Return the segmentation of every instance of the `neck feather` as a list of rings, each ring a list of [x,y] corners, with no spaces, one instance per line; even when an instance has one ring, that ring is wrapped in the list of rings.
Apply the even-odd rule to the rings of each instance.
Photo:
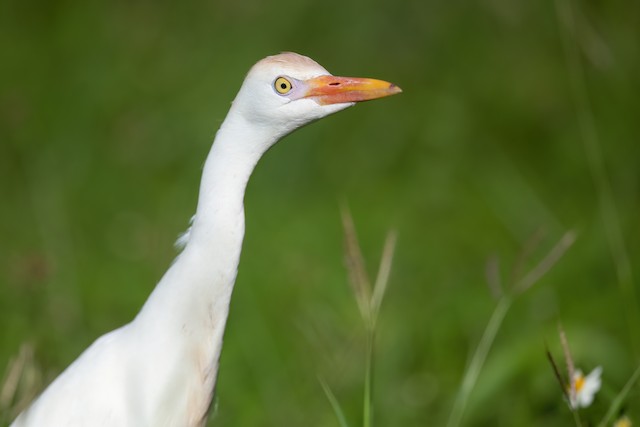
[[[244,219],[243,198],[248,179],[261,156],[276,139],[270,133],[247,122],[232,108],[217,134],[204,166],[196,215],[187,245],[161,280],[134,322],[148,335],[159,337],[158,342],[164,343],[172,339],[171,347],[188,349],[195,342],[204,342],[200,353],[202,357],[200,364],[217,367],[231,295],[235,281],[244,233]]]

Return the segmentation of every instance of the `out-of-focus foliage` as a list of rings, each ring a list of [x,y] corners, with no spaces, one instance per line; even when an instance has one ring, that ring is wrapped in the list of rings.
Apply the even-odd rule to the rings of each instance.
[[[265,156],[252,178],[246,196],[247,233],[223,351],[213,426],[332,426],[337,424],[317,377],[325,378],[351,420],[360,419],[365,337],[343,264],[340,202],[348,200],[370,269],[377,265],[387,229],[398,229],[395,263],[379,318],[375,365],[374,424],[381,426],[444,425],[469,358],[495,305],[484,276],[486,258],[498,253],[505,276],[532,234],[542,227],[546,237],[531,258],[541,257],[568,228],[579,233],[575,245],[539,283],[514,303],[492,347],[462,423],[472,426],[567,425],[573,422],[545,356],[545,340],[558,352],[556,324],[563,321],[576,363],[586,370],[603,365],[603,390],[583,416],[596,421],[634,370],[640,356],[630,337],[640,336],[640,325],[628,322],[626,307],[638,305],[622,292],[610,243],[611,230],[619,230],[637,282],[640,262],[640,96],[640,5],[631,1],[573,2],[574,27],[559,17],[557,2],[482,0],[474,2],[396,1],[346,1],[252,0],[193,2],[8,0],[0,8],[0,369],[29,341],[35,348],[34,359],[47,379],[59,372],[98,336],[131,320],[176,253],[171,245],[194,211],[200,172],[212,138],[250,65],[266,55],[289,49],[312,57],[335,74],[379,77],[399,84],[404,94],[353,108],[292,134]],[[597,136],[596,164],[604,164],[611,193],[607,197],[595,183],[584,136]],[[628,407],[631,420],[640,421],[636,404]]]

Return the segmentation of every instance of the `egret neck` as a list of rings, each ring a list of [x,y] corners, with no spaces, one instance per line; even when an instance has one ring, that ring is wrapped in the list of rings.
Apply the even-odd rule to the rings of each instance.
[[[179,326],[183,331],[183,338],[191,337],[208,341],[213,353],[206,358],[212,363],[218,359],[231,296],[236,276],[245,228],[243,199],[248,180],[259,159],[277,139],[272,129],[251,123],[232,107],[217,133],[203,169],[201,185],[196,213],[186,246],[156,288],[135,321],[142,323],[148,320],[153,323],[152,329],[158,330],[157,321],[166,321],[164,330]],[[164,313],[162,317],[157,311]]]

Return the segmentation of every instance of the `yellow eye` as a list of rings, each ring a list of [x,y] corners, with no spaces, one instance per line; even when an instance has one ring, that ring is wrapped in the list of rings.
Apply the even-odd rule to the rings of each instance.
[[[275,90],[280,94],[285,94],[289,92],[292,88],[292,85],[290,81],[283,77],[280,77],[275,80],[274,85]]]

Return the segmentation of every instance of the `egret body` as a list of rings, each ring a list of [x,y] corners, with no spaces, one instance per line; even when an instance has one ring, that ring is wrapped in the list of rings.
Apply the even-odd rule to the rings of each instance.
[[[250,70],[217,134],[204,166],[196,213],[183,250],[162,278],[134,320],[122,327],[100,337],[73,362],[13,423],[12,427],[146,427],[192,427],[205,425],[215,385],[224,331],[244,236],[244,216],[243,199],[248,179],[260,157],[283,136],[308,123],[349,107],[356,102],[378,98],[401,92],[398,87],[380,80],[337,77],[309,58],[293,53],[286,53],[262,59]]]

